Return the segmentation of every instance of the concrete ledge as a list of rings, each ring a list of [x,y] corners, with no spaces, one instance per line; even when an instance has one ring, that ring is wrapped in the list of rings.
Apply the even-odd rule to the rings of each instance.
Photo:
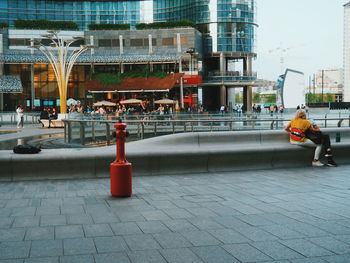
[[[289,144],[288,133],[282,131],[238,131],[233,132],[218,132],[188,133],[162,136],[135,142],[131,142],[126,145],[127,160],[133,163],[133,176],[144,175],[158,175],[188,173],[197,173],[279,168],[310,167],[314,152],[314,148],[306,148]],[[70,178],[86,178],[109,177],[109,164],[115,160],[115,146],[108,147],[42,150],[40,154],[26,155],[15,154],[11,151],[0,151],[0,180],[18,180]],[[350,164],[350,128],[324,129],[330,136],[334,150],[335,160],[340,164]],[[335,142],[336,134],[340,134],[341,142]]]
[[[62,128],[64,127],[64,123],[63,121],[58,119],[56,120],[51,120],[51,124],[49,120],[45,119],[40,119],[39,121],[41,122],[44,128]]]

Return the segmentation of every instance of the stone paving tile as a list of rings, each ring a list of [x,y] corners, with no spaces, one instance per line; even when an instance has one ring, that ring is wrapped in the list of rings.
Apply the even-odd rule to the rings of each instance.
[[[316,238],[310,238],[306,239],[317,245],[335,253],[336,254],[350,254],[350,245],[343,242],[339,241],[332,237],[320,237]]]
[[[198,228],[202,230],[215,229],[224,228],[224,226],[211,219],[209,219],[197,217],[198,218],[191,218],[187,219],[189,222]]]
[[[310,242],[310,241],[302,239],[290,239],[292,240],[287,240],[279,241],[283,244],[288,247],[305,256],[306,257],[318,257],[330,255],[334,254],[332,252]]]
[[[30,242],[24,241],[25,242],[22,241],[18,242],[1,242],[0,245],[0,259],[12,259],[25,258],[29,257],[30,246]]]
[[[68,225],[81,224],[92,224],[93,222],[92,217],[90,215],[84,214],[71,214],[67,215],[67,223]]]
[[[127,246],[123,238],[118,236],[113,236],[115,237],[98,237],[94,238],[94,242],[98,253],[108,253],[119,252],[123,251],[127,249]]]
[[[276,260],[296,259],[300,258],[304,258],[304,256],[298,253],[283,245],[276,241],[266,241],[264,242],[257,242],[251,243],[251,245],[270,257]]]
[[[16,199],[14,200],[9,200],[6,205],[5,207],[7,208],[22,207],[27,207],[29,205],[30,199]]]
[[[15,228],[22,227],[32,227],[39,226],[40,217],[34,216],[25,216],[21,217],[15,217],[15,219],[13,223],[13,227],[17,227]]]
[[[115,235],[127,235],[138,234],[142,234],[142,232],[138,225],[134,222],[123,222],[119,223],[111,223],[110,225]]]
[[[350,255],[350,254],[346,254],[344,255],[338,255],[326,257],[324,257],[322,258],[326,261],[324,262],[331,263],[349,263]]]
[[[149,234],[141,234],[137,235],[128,235],[124,236],[124,240],[125,240],[128,246],[131,250],[146,250],[159,249],[161,248],[157,241]]]
[[[327,232],[331,233],[335,235],[341,235],[350,234],[350,228],[336,224],[335,224],[332,222],[326,221],[328,222],[321,222],[317,224],[317,227]]]
[[[26,216],[34,216],[37,208],[35,207],[21,207],[17,208],[13,208],[12,211],[11,216],[15,216],[16,217],[21,216],[19,217]]]
[[[187,248],[178,248],[176,249],[169,249],[161,250],[160,252],[169,263],[185,263],[183,262],[190,263],[202,263],[202,260],[195,254],[192,251]]]
[[[68,214],[72,215],[79,214],[84,214],[84,209],[82,205],[63,205],[60,207],[61,213],[62,214]]]
[[[207,208],[201,207],[196,208],[196,207],[194,208],[187,208],[185,209],[196,217],[207,218],[214,217],[218,216],[218,215],[214,213],[214,212]]]
[[[142,216],[144,216],[148,221],[153,220],[170,220],[171,218],[162,211],[158,210],[154,210],[156,211],[147,211],[141,212]]]
[[[142,214],[138,212],[125,212],[121,213],[115,212],[116,216],[117,215],[121,222],[138,222],[147,220],[142,216]]]
[[[14,217],[1,217],[1,215],[0,216],[0,230],[3,229],[7,229],[11,227],[13,223],[14,219]],[[1,213],[1,210],[0,212]]]
[[[24,263],[59,263],[59,257],[43,257],[39,258],[33,258],[25,259]]]
[[[60,213],[60,207],[58,206],[45,206],[41,207],[38,207],[36,211],[36,215],[38,216],[47,215],[59,215]]]
[[[95,224],[99,224],[110,223],[120,222],[120,220],[117,216],[117,215],[111,212],[100,212],[96,214],[91,214],[91,216]]]
[[[253,241],[271,241],[276,240],[279,238],[263,230],[256,227],[241,227],[239,228],[233,230],[235,230],[244,236]]]
[[[169,228],[166,227],[162,222],[158,221],[149,221],[147,222],[137,222],[137,224],[142,231],[143,232],[149,234],[159,233],[166,232],[170,232]]]
[[[199,229],[193,225],[185,219],[177,219],[173,220],[169,220],[161,221],[172,231],[177,232],[194,231]]]
[[[156,250],[146,250],[142,251],[131,251],[127,253],[132,263],[166,263],[166,262],[162,255]]]
[[[250,241],[249,239],[237,232],[233,230],[229,229],[209,229],[208,232],[223,243],[226,244],[241,243],[245,243]]]
[[[77,256],[64,256],[60,257],[60,263],[95,263],[94,258],[92,255],[79,255]]]
[[[280,239],[294,239],[303,237],[305,236],[301,233],[288,228],[288,226],[284,225],[270,225],[266,226],[261,226],[260,228],[270,233],[275,236],[276,236]]]
[[[305,259],[297,259],[289,261],[292,263],[326,263],[326,261],[324,259],[320,258],[307,258]],[[333,263],[335,263],[334,261]]]
[[[113,253],[109,254],[102,254],[94,255],[95,261],[97,263],[117,263],[115,262],[122,263],[129,263],[131,262],[128,257],[126,253]]]
[[[84,237],[84,233],[83,229],[81,225],[67,225],[65,226],[56,226],[55,229],[55,239],[78,238],[83,237]]]
[[[173,248],[191,247],[191,243],[188,241],[181,235],[177,233],[162,233],[158,234],[153,234],[153,236],[164,249]]]
[[[329,235],[329,233],[317,227],[313,226],[309,224],[303,223],[299,222],[301,223],[288,224],[287,227],[298,232],[299,232],[308,237],[316,237],[325,236]]]
[[[32,241],[31,249],[30,253],[30,257],[46,257],[59,256],[63,255],[63,250],[62,241],[60,240],[45,240],[43,241]]]
[[[204,231],[189,231],[185,232],[180,233],[189,241],[195,246],[205,246],[216,245],[220,245],[221,243],[220,241],[208,233]]]
[[[96,253],[96,249],[92,238],[75,238],[73,239],[64,239],[63,241],[64,255],[76,255],[91,254]]]
[[[9,217],[12,213],[13,209],[11,208],[0,208],[0,214],[1,218],[4,217]]]
[[[90,225],[83,225],[84,230],[86,238],[87,237],[99,237],[108,236],[112,236],[114,235],[113,232],[108,224],[92,224]]]
[[[25,239],[26,240],[53,240],[54,238],[54,228],[52,227],[35,227],[33,228],[28,228],[26,232]]]
[[[272,258],[263,253],[252,246],[248,244],[233,244],[229,245],[224,245],[223,248],[232,255],[240,261],[243,262],[258,262],[272,260]]]
[[[65,215],[44,215],[46,216],[41,216],[40,225],[41,226],[53,226],[66,225],[67,223],[67,219]]]
[[[248,215],[234,216],[238,219],[252,226],[257,226],[272,225],[275,223],[269,220],[264,218],[263,215],[259,215],[251,214],[252,215]]]
[[[173,219],[181,219],[192,218],[193,216],[193,214],[192,214],[185,209],[179,208],[172,208],[168,209],[163,209],[163,210],[167,215]]]
[[[22,241],[24,237],[25,231],[25,229],[0,229],[0,242],[9,241]],[[1,217],[0,219],[1,221]]]
[[[238,263],[240,262],[236,259],[225,250],[222,248],[218,246],[208,246],[204,247],[192,247],[191,250],[202,260],[206,263],[225,263],[229,262],[234,263]]]

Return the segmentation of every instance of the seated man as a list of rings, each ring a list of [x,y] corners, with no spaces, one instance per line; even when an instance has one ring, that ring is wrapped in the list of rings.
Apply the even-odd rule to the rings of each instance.
[[[58,116],[56,109],[57,108],[53,108],[51,113],[49,113],[49,129],[51,125],[51,121],[53,120],[57,120]]]
[[[313,142],[316,147],[313,161],[312,162],[312,166],[324,166],[324,164],[319,161],[320,154],[322,150],[322,146],[324,146],[326,151],[326,156],[328,160],[327,166],[336,166],[336,164],[332,158],[329,136],[324,134],[319,130],[318,126],[314,127],[309,120],[306,119],[306,114],[304,110],[297,110],[295,118],[291,120],[289,124],[285,128],[286,131],[290,133],[290,140],[291,144],[298,145],[303,145],[308,144],[308,137]],[[311,139],[312,136],[316,138],[318,139]]]
[[[43,108],[43,109],[40,114],[40,119],[49,119],[49,112],[47,108]]]

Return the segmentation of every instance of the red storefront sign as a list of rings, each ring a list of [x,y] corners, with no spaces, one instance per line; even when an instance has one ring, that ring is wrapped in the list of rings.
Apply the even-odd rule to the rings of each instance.
[[[202,76],[200,75],[184,75],[183,78],[183,85],[200,85],[202,82]],[[180,80],[177,80],[176,83],[178,85],[180,85]]]

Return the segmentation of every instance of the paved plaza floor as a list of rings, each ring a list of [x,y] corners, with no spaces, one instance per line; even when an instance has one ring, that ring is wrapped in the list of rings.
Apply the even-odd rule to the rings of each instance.
[[[133,196],[129,198],[111,198],[109,194],[109,179],[6,182],[0,182],[0,263],[16,263],[51,262],[58,263],[79,262],[83,263],[164,262],[174,263],[211,262],[215,263],[228,262],[320,263],[350,263],[350,165],[334,168],[314,168],[269,170],[170,176],[150,176],[133,178]]]

